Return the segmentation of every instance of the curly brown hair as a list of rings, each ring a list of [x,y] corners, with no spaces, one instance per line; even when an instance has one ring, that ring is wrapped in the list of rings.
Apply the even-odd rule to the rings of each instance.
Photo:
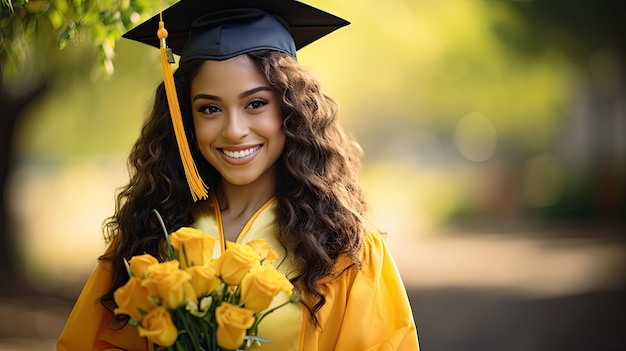
[[[333,100],[322,93],[318,80],[291,57],[275,51],[264,50],[247,54],[257,66],[280,97],[286,143],[281,158],[277,161],[278,175],[276,199],[278,215],[278,239],[297,265],[298,273],[291,281],[312,303],[306,305],[317,324],[315,314],[325,303],[324,293],[317,284],[319,278],[340,273],[351,267],[358,268],[361,264],[359,256],[365,229],[363,217],[368,208],[358,181],[362,152],[358,145],[343,130],[337,120],[338,106]],[[199,205],[192,200],[182,167],[171,122],[164,86],[161,82],[156,91],[152,110],[129,156],[130,181],[117,195],[115,213],[105,223],[105,238],[111,243],[111,249],[100,259],[113,261],[113,282],[110,290],[100,300],[110,310],[114,305],[112,293],[129,279],[122,261],[140,253],[149,253],[163,260],[167,258],[161,227],[151,210],[156,208],[162,215],[166,226],[170,231],[193,224],[193,215]],[[190,145],[196,141],[191,116],[189,94],[190,84],[204,61],[191,61],[178,68],[175,78],[183,118]],[[194,147],[190,148],[204,180],[211,189],[220,183],[220,176]],[[353,263],[337,273],[335,267],[339,256],[346,256]]]

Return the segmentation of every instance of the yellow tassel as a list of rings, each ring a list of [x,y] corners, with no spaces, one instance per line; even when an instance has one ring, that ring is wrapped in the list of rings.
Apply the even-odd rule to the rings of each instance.
[[[186,177],[194,202],[208,197],[208,188],[202,179],[197,168],[190,151],[184,128],[174,81],[169,59],[168,58],[168,50],[171,53],[166,45],[166,40],[168,33],[165,28],[161,12],[160,17],[159,28],[157,34],[160,41],[160,45],[161,61],[165,87],[172,121],[178,146]]]

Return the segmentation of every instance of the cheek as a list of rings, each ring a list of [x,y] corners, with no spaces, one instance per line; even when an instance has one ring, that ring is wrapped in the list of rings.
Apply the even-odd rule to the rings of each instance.
[[[275,138],[284,140],[286,138],[283,129],[283,118],[280,109],[276,107],[272,113],[272,117],[267,120],[266,126],[266,130],[273,135]]]
[[[273,147],[277,147],[281,149],[283,148],[286,138],[286,136],[282,128],[282,121],[278,119],[273,119],[265,121],[261,128],[263,134],[268,140]]]
[[[279,147],[282,154],[283,149],[284,150],[286,142],[286,136],[285,134],[281,129],[279,133],[277,136]]]
[[[206,147],[213,143],[216,137],[216,133],[215,132],[216,128],[210,126],[204,121],[197,121],[194,119],[195,138],[196,140],[197,146],[201,148]]]

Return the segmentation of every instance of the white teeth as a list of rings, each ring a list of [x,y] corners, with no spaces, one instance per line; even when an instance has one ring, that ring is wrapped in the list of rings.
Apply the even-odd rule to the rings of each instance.
[[[232,151],[224,149],[222,149],[222,152],[226,155],[232,158],[242,158],[247,156],[251,154],[260,148],[260,146],[256,146],[251,148],[243,150],[236,151]]]

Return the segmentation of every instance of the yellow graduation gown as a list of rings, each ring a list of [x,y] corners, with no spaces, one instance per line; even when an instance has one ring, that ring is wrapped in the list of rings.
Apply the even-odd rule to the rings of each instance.
[[[419,351],[416,328],[406,293],[395,264],[380,234],[370,230],[365,238],[361,255],[363,262],[362,270],[349,270],[335,279],[322,278],[319,283],[324,287],[326,302],[317,315],[320,324],[317,328],[310,322],[307,310],[300,304],[290,304],[269,315],[260,325],[259,335],[273,339],[254,350],[307,351],[355,350],[406,351]],[[146,338],[139,337],[136,328],[128,325],[121,329],[111,327],[110,323],[112,316],[97,300],[111,285],[110,262],[101,261],[88,280],[75,305],[57,342],[57,350],[152,350]],[[280,256],[284,257],[284,250],[275,238],[276,228],[275,200],[271,199],[254,214],[239,234],[237,242],[242,244],[255,239],[264,239]],[[213,203],[210,210],[199,212],[193,226],[220,240],[220,245],[215,248],[214,256],[218,256],[225,244],[223,235],[219,208]],[[288,277],[292,272],[291,265],[286,261],[276,267]],[[272,305],[281,303],[285,296],[276,299]],[[338,260],[338,270],[346,262]]]

